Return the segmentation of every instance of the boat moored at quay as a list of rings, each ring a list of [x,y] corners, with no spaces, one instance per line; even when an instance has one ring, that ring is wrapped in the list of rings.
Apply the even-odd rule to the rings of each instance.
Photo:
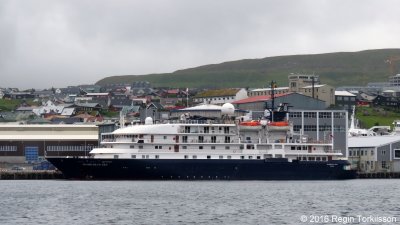
[[[288,118],[288,107],[285,103],[275,110],[266,111],[266,117],[259,120],[245,121],[241,118],[233,118],[234,106],[228,103],[222,106],[222,118],[215,120],[206,119],[200,120],[192,120],[188,117],[182,116],[179,121],[154,124],[151,118],[146,118],[145,124],[125,127],[101,136],[101,146],[92,150],[89,157],[47,157],[47,159],[69,179],[132,180],[162,180],[166,179],[181,180],[314,180],[351,179],[356,177],[356,171],[350,169],[350,165],[339,150],[334,150],[332,139],[321,141],[313,141],[304,134],[293,132],[293,127]]]

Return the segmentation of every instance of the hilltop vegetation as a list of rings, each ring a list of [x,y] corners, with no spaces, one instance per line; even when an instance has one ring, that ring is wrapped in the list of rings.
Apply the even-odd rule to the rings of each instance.
[[[386,82],[391,75],[389,71],[389,66],[385,61],[390,58],[396,56],[400,56],[400,49],[382,49],[380,50],[369,50],[357,52],[345,52],[309,55],[300,55],[269,57],[261,59],[247,59],[216,64],[206,65],[194,68],[179,70],[172,73],[158,74],[113,76],[105,78],[95,83],[101,85],[112,83],[131,83],[135,81],[150,81],[154,87],[209,87],[213,88],[228,87],[260,87],[267,86],[268,82],[275,79],[280,86],[287,86],[288,81],[287,78],[290,73],[300,73],[315,74],[320,76],[323,83],[329,84],[333,86],[354,85],[365,85],[369,82]],[[400,60],[392,63],[400,64]]]

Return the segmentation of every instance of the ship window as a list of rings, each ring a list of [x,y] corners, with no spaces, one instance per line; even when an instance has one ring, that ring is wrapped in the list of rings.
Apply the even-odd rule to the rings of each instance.
[[[302,161],[303,159],[303,161],[307,161],[307,157],[303,157]]]
[[[228,154],[227,159],[231,159],[231,156],[229,155]]]
[[[230,146],[225,146],[225,149],[228,150],[230,149]]]
[[[261,156],[257,156],[257,159],[261,159]]]
[[[131,155],[131,158],[135,159],[136,157],[136,155]]]
[[[159,155],[155,155],[155,158],[158,159],[159,159]]]
[[[291,146],[291,150],[296,150],[296,147],[295,146]]]
[[[139,149],[143,149],[143,146],[141,145],[140,144]]]
[[[142,159],[145,159],[145,155],[142,155]]]
[[[200,151],[202,148],[203,150],[203,146],[199,146]]]
[[[241,159],[244,159],[244,156],[240,156]]]
[[[315,161],[315,157],[309,157],[309,161]]]
[[[211,156],[209,155],[207,155],[207,159],[211,159]]]
[[[158,146],[155,146],[155,149],[158,149]]]
[[[214,150],[217,148],[215,146],[211,146],[211,149]]]
[[[192,157],[193,159],[197,159],[197,155],[193,155]]]
[[[188,141],[188,136],[182,136],[182,141],[183,143],[187,143]]]
[[[297,150],[301,150],[301,146],[299,146],[298,145]]]
[[[201,143],[205,142],[204,141],[204,136],[199,136],[198,138],[198,142]]]
[[[118,155],[114,155],[114,159],[118,159],[119,156]]]
[[[321,161],[321,158],[320,157],[316,157],[316,161]]]
[[[134,147],[134,145],[130,145],[130,148],[133,149]]]
[[[182,149],[187,149],[187,146],[182,146]]]
[[[223,156],[221,155],[220,154],[219,159],[223,159]]]
[[[326,157],[322,157],[322,159],[321,157],[322,161],[326,161]]]
[[[188,155],[184,155],[184,159],[188,159]]]
[[[146,155],[146,159],[150,158],[149,157],[149,155]]]
[[[254,158],[252,156],[248,156],[249,160],[250,159]]]

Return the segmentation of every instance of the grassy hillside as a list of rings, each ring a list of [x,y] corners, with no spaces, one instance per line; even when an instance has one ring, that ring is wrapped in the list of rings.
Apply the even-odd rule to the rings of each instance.
[[[396,120],[400,119],[400,113],[398,112],[389,111],[382,108],[359,107],[358,107],[356,111],[356,117],[359,121],[362,128],[370,128],[374,126],[393,126],[392,124],[394,120]]]
[[[400,49],[383,49],[379,50],[369,50],[357,52],[345,52],[309,55],[300,55],[269,57],[261,59],[248,59],[202,66],[194,68],[179,70],[172,73],[143,75],[134,75],[116,76],[106,77],[95,84],[120,83],[130,83],[136,81],[150,81],[154,87],[162,86],[177,87],[257,87],[266,86],[269,81],[274,80],[281,86],[287,86],[287,78],[290,73],[303,73],[320,75],[322,82],[333,86],[352,85],[364,85],[370,82],[383,82],[387,81],[390,74],[388,64],[384,62],[389,58],[395,56],[400,56]],[[400,65],[399,61],[395,64]]]

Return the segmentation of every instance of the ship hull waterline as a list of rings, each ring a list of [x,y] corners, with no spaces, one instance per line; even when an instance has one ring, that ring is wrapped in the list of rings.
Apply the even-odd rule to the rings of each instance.
[[[286,161],[250,160],[232,160],[186,159],[116,159],[82,158],[50,158],[46,159],[51,162],[56,168],[62,172],[67,179],[96,180],[327,180],[350,179],[356,178],[356,171],[352,170],[345,170],[344,167],[349,165],[348,161],[343,160],[321,161],[300,161],[290,162]]]

